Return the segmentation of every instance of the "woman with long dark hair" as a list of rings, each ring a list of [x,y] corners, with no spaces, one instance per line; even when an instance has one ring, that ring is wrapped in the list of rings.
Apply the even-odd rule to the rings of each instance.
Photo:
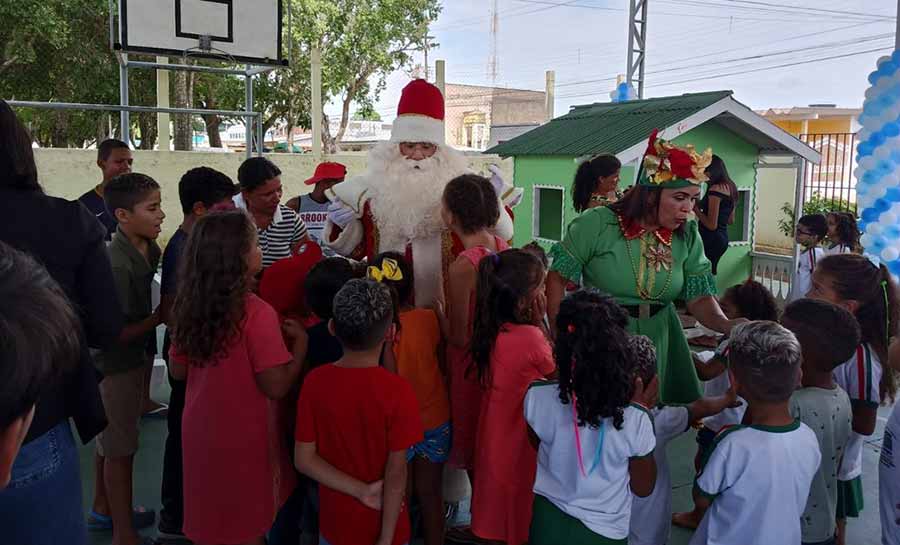
[[[658,353],[660,396],[664,403],[689,403],[700,397],[700,386],[692,361],[691,354],[673,303],[677,299],[686,301],[689,310],[704,325],[717,331],[728,332],[735,323],[726,317],[715,298],[716,284],[695,223],[689,218],[700,192],[699,184],[705,181],[704,168],[709,164],[711,152],[702,156],[690,148],[681,148],[656,138],[656,132],[651,136],[638,184],[616,203],[586,211],[571,223],[561,244],[553,248],[553,262],[548,280],[548,306],[551,322],[555,321],[567,282],[582,277],[585,286],[599,289],[612,295],[630,315],[629,331],[649,336],[654,342]]]
[[[711,264],[712,274],[716,276],[718,262],[728,249],[729,241],[727,227],[733,223],[735,206],[737,201],[738,193],[737,187],[730,177],[724,162],[719,156],[713,155],[712,160],[705,172],[708,178],[708,189],[705,195],[695,207],[694,211],[699,224],[699,232],[704,245],[705,254]]]
[[[617,190],[618,186],[621,163],[614,155],[603,154],[581,163],[576,172],[572,186],[572,192],[573,204],[576,212],[581,213],[588,209],[613,203],[622,197]]]
[[[111,268],[105,245],[106,230],[82,204],[45,195],[39,182],[30,135],[6,102],[0,100],[0,218],[0,240],[19,250],[30,254],[43,264],[71,301],[79,316],[84,336],[77,364],[62,375],[38,401],[33,422],[13,469],[10,485],[0,493],[0,525],[7,543],[54,543],[85,544],[86,538],[77,448],[68,422],[71,417],[83,443],[87,443],[107,425],[98,387],[98,377],[87,347],[103,348],[115,341],[122,327],[122,315],[115,291]]]

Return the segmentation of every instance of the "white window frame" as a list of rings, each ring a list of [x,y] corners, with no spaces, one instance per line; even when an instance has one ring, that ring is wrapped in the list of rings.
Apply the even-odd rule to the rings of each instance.
[[[543,243],[553,244],[559,241],[539,236],[540,224],[540,190],[554,190],[562,192],[561,207],[561,218],[560,233],[564,238],[565,232],[565,216],[566,188],[563,186],[548,184],[535,184],[532,188],[532,238]]]

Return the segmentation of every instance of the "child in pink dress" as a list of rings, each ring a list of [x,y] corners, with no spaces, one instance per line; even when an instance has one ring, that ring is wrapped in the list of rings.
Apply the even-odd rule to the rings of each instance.
[[[467,351],[471,334],[478,263],[485,257],[506,249],[508,245],[490,232],[500,215],[499,202],[490,180],[470,173],[456,178],[445,187],[442,199],[442,217],[446,225],[461,241],[465,249],[449,267],[447,278],[447,332],[447,358],[452,429],[452,442],[449,464],[455,468],[467,470],[472,481],[472,464],[481,396],[481,390],[471,366]]]
[[[292,491],[296,482],[283,436],[285,430],[275,401],[285,396],[296,381],[307,346],[305,333],[295,321],[282,324],[273,308],[251,292],[262,262],[255,226],[244,212],[225,212],[205,216],[194,227],[181,258],[184,272],[174,304],[170,373],[178,380],[187,380],[185,407],[182,426],[184,471],[184,534],[197,544],[237,544],[262,545],[280,507]],[[292,340],[293,354],[286,349],[281,330]]]
[[[475,476],[471,508],[473,533],[479,538],[500,541],[512,545],[521,545],[528,540],[538,453],[530,441],[524,416],[524,396],[533,382],[555,374],[556,368],[544,323],[546,308],[544,289],[545,269],[537,256],[524,250],[508,250],[485,259],[479,265],[474,326],[471,343],[471,357],[477,372],[477,378],[484,389],[479,418],[474,461]]]

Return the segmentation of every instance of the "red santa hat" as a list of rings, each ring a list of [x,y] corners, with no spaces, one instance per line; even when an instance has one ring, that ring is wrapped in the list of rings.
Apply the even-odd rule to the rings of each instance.
[[[397,117],[394,121],[391,138],[392,142],[426,142],[438,145],[445,144],[444,121],[445,113],[443,95],[437,87],[423,79],[416,79],[410,83],[403,89],[398,108]]]

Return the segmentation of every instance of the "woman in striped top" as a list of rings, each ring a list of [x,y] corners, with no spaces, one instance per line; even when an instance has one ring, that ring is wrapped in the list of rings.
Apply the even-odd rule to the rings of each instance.
[[[236,206],[249,212],[257,228],[259,245],[262,250],[264,269],[281,259],[290,257],[301,244],[309,239],[306,225],[295,211],[280,203],[283,192],[282,184],[280,179],[281,171],[274,163],[264,157],[254,157],[243,162],[238,171],[238,179],[240,183],[240,193],[234,197]]]

